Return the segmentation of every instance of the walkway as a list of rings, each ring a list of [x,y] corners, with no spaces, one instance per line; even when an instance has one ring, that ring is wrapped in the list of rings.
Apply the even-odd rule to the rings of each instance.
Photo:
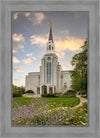
[[[80,96],[81,95],[76,95],[76,98],[77,96],[80,100],[80,103],[77,105],[71,108],[74,109],[81,106],[85,103],[87,103],[87,99]]]
[[[23,94],[23,97],[42,97],[40,95],[28,94]]]

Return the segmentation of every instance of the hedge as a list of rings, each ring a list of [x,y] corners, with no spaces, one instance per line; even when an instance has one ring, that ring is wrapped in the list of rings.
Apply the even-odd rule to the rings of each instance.
[[[42,97],[55,97],[55,94],[42,94]]]
[[[66,97],[76,97],[76,92],[75,92],[72,90],[67,90],[69,91],[65,92],[63,96]]]
[[[15,92],[17,93],[13,93],[13,97],[22,97],[22,94],[20,93]]]

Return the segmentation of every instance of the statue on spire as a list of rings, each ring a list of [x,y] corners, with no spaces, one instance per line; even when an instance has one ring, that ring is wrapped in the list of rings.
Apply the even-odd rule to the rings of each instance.
[[[52,22],[50,22],[50,28],[52,28]]]

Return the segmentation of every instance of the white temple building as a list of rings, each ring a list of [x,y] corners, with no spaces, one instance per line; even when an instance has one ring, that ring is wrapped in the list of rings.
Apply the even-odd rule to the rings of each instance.
[[[47,93],[48,93],[65,92],[70,89],[71,89],[71,80],[70,71],[64,71],[59,63],[58,58],[58,57],[55,51],[55,47],[53,39],[52,30],[52,23],[50,23],[50,29],[49,38],[47,43],[46,52],[41,60],[40,72],[32,72],[28,73],[28,74],[25,79],[25,88],[26,92],[28,90],[33,90],[36,95],[41,95]]]

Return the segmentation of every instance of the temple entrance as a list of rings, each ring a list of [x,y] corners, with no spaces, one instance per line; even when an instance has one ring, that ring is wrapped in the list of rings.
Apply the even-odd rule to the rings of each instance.
[[[37,90],[37,94],[40,94],[40,87],[38,87]]]
[[[52,94],[53,93],[52,88],[53,87],[49,87],[49,93]]]
[[[44,85],[42,87],[42,94],[47,94],[47,87],[48,86]]]

